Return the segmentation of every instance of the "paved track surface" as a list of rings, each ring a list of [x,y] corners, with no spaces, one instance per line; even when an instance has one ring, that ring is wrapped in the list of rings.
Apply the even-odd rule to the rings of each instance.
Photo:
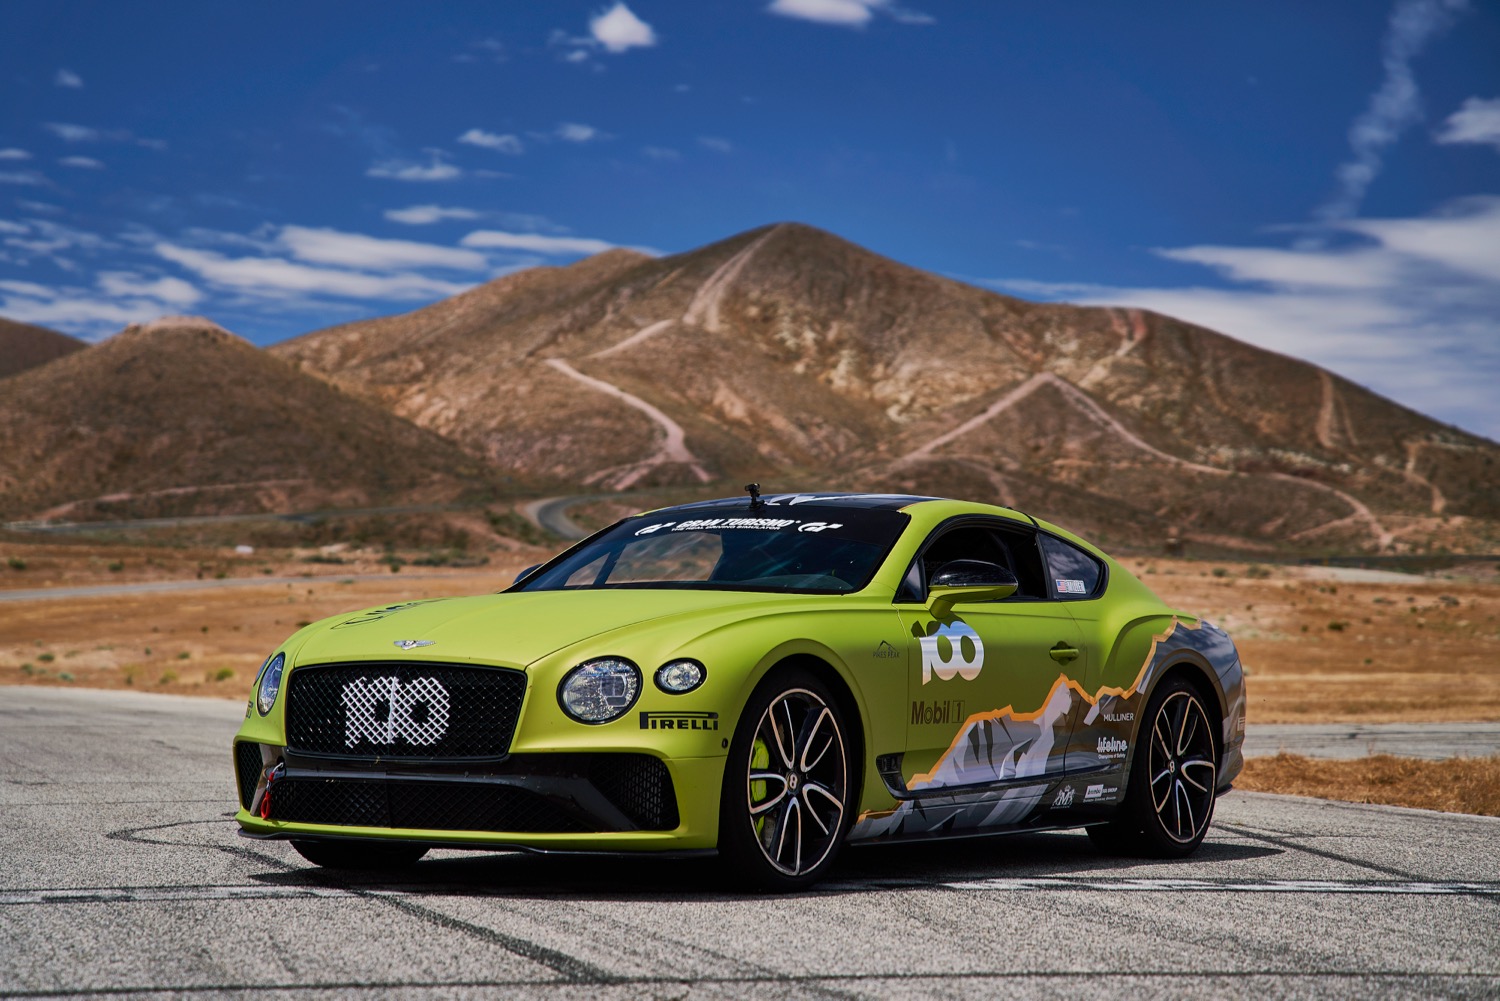
[[[1382,754],[1437,760],[1459,756],[1478,757],[1500,754],[1500,723],[1385,723],[1381,724],[1251,724],[1247,729],[1245,750],[1246,756],[1270,756],[1282,751],[1313,757],[1347,759]]]
[[[1237,793],[1221,799],[1215,829],[1195,859],[1174,863],[1108,860],[1076,832],[847,852],[828,883],[808,894],[756,899],[724,890],[712,863],[439,853],[399,876],[350,878],[309,867],[285,845],[239,840],[229,819],[234,797],[229,745],[244,703],[127,693],[0,687],[0,996],[326,997],[719,998],[886,997],[1496,997],[1500,992],[1500,820]]]

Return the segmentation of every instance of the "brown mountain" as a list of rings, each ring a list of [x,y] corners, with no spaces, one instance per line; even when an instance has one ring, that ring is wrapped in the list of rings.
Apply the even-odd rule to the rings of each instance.
[[[1174,319],[1140,311],[1029,303],[921,272],[804,225],[779,223],[680,255],[653,258],[616,250],[565,268],[542,268],[506,277],[416,312],[318,331],[273,347],[272,353],[446,437],[511,474],[603,488],[716,481],[732,492],[749,477],[766,483],[900,489],[1000,500],[1115,542],[1152,543],[1177,534],[1230,548],[1328,550],[1494,545],[1500,520],[1500,446],[1431,420],[1325,371]]]
[[[365,401],[352,398],[200,318],[173,318],[130,328],[106,342],[7,379],[0,395],[0,512],[10,517],[148,517],[310,509],[330,505],[360,505],[383,500],[447,500],[488,477],[484,467],[452,444]]]
[[[83,349],[87,346],[83,341],[48,329],[0,317],[0,378],[19,373]]]

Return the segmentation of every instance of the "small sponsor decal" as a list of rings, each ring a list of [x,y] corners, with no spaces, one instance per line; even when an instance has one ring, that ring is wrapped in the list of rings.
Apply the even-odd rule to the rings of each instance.
[[[1055,579],[1055,583],[1058,593],[1077,594],[1086,594],[1087,592],[1083,581],[1072,579]]]
[[[958,619],[948,624],[930,623],[925,631],[920,624],[913,627],[922,652],[922,685],[928,684],[935,675],[938,680],[947,681],[959,676],[968,681],[976,680],[984,665],[984,643],[972,627]],[[945,643],[948,649],[946,655],[941,650]]]
[[[332,627],[336,629],[378,621],[423,603],[426,601],[412,601],[375,609],[359,614]]]
[[[912,701],[911,706],[911,725],[926,725],[955,724],[966,719],[964,700],[936,700],[931,702],[925,701]]]
[[[719,714],[715,712],[698,712],[680,711],[678,712],[643,712],[639,714],[640,728],[651,730],[710,730],[717,731],[719,727]]]
[[[1097,752],[1103,757],[1123,757],[1129,746],[1129,742],[1123,739],[1111,737],[1099,737],[1097,744]]]
[[[643,536],[655,533],[676,523],[669,521],[643,527],[635,532],[635,536]]]
[[[1071,786],[1066,786],[1058,791],[1051,804],[1051,809],[1064,809],[1069,807],[1073,804],[1075,797],[1075,788]]]
[[[798,532],[811,533],[818,533],[823,531],[837,529],[843,527],[841,523],[834,523],[813,521],[801,524],[798,528]]]
[[[672,532],[712,530],[779,530],[788,528],[799,523],[799,519],[756,518],[752,517],[722,518],[695,519],[681,522],[672,527]]]
[[[886,641],[882,641],[873,654],[874,658],[885,659],[892,659],[899,658],[901,654],[892,644]]]
[[[1085,789],[1084,802],[1090,802],[1113,797],[1118,791],[1118,786],[1106,786],[1102,784],[1092,784]]]
[[[1136,715],[1132,712],[1126,712],[1122,713],[1106,713],[1103,718],[1107,721],[1116,723],[1132,721]]]

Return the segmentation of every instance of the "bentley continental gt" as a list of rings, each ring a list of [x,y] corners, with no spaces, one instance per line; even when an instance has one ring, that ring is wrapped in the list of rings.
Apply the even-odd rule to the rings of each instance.
[[[1221,628],[1164,603],[1111,556],[1061,528],[1011,508],[918,496],[862,494],[760,494],[668,507],[625,519],[528,571],[502,593],[396,603],[317,621],[292,635],[262,665],[233,748],[243,836],[285,840],[315,865],[377,869],[412,864],[431,848],[722,855],[735,871],[766,890],[802,888],[824,876],[844,843],[929,839],[1079,827],[1104,851],[1170,858],[1194,852],[1241,766],[1246,691],[1236,648]]]

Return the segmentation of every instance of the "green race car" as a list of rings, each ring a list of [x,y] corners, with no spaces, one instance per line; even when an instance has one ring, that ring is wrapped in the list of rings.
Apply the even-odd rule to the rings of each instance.
[[[724,855],[737,873],[768,889],[804,887],[827,873],[842,843],[923,839],[1083,826],[1103,850],[1163,857],[1189,854],[1205,836],[1216,800],[1242,768],[1245,699],[1242,667],[1231,639],[1213,624],[1168,607],[1119,563],[1066,531],[1009,508],[916,496],[853,494],[749,496],[670,507],[621,521],[525,574],[501,594],[407,602],[324,619],[295,633],[264,663],[234,747],[243,835],[285,839],[314,864],[371,869],[413,863],[432,847]]]

